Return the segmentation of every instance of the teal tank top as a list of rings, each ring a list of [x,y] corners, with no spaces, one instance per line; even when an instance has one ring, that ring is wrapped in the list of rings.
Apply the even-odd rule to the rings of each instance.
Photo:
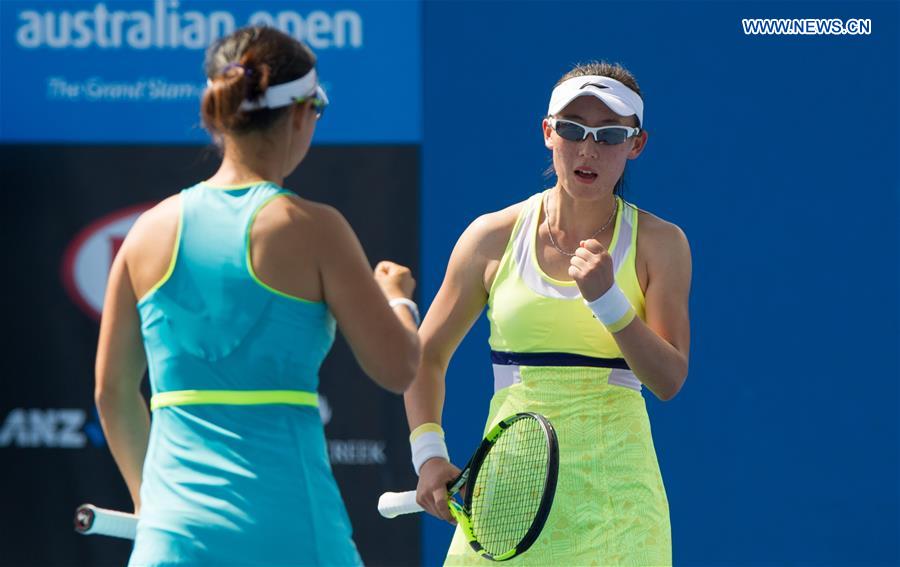
[[[271,182],[221,188],[202,183],[181,192],[181,217],[169,269],[159,283],[137,302],[152,392],[152,425],[141,490],[142,507],[131,565],[209,564],[276,565],[317,564],[360,564],[347,515],[331,471],[322,422],[317,409],[318,371],[334,340],[335,322],[325,303],[307,301],[270,288],[254,274],[250,256],[250,231],[256,215],[267,203],[292,193]]]

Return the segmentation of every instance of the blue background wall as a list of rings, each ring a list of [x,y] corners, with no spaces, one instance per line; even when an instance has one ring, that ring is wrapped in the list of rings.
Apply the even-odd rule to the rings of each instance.
[[[884,565],[900,563],[898,512],[898,231],[898,3],[529,2],[521,3],[428,2],[424,4],[424,112],[421,295],[426,302],[435,297],[451,247],[467,224],[480,214],[501,208],[549,186],[542,173],[549,161],[538,130],[554,83],[575,62],[601,58],[622,63],[636,75],[644,95],[649,146],[629,168],[626,198],[685,229],[692,245],[694,272],[691,307],[693,338],[690,376],[678,398],[663,405],[645,391],[671,510],[676,565]],[[463,462],[479,440],[492,387],[483,316],[451,362],[444,420],[452,456]],[[872,18],[871,36],[744,36],[740,19],[779,18]],[[425,562],[437,565],[451,536],[448,528],[429,518],[425,525]]]

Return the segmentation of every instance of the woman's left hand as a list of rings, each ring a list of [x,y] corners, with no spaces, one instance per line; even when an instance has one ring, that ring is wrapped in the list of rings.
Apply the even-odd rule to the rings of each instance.
[[[613,262],[610,253],[595,239],[582,241],[571,260],[568,274],[575,280],[583,298],[589,302],[596,300],[612,287],[614,280]]]

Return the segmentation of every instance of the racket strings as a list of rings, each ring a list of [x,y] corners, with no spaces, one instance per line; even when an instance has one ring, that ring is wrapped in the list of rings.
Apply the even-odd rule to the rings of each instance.
[[[495,555],[514,549],[527,533],[534,521],[543,496],[549,455],[545,433],[536,419],[518,419],[499,436],[480,467],[473,490],[471,502],[472,529],[477,540],[484,550]]]

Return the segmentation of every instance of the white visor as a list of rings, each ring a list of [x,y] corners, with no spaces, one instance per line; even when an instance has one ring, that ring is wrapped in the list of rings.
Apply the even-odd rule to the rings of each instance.
[[[637,115],[638,126],[643,126],[643,102],[640,96],[624,84],[612,78],[594,75],[586,75],[570,78],[553,89],[548,109],[548,116],[556,115],[577,97],[589,95],[593,96],[600,100],[614,112],[621,116]]]
[[[267,108],[271,109],[283,107],[292,104],[297,100],[306,97],[315,96],[321,99],[327,104],[328,100],[325,91],[318,83],[316,71],[313,67],[305,76],[292,81],[268,87],[262,95],[254,100],[246,100],[241,104],[240,110],[249,111]]]

